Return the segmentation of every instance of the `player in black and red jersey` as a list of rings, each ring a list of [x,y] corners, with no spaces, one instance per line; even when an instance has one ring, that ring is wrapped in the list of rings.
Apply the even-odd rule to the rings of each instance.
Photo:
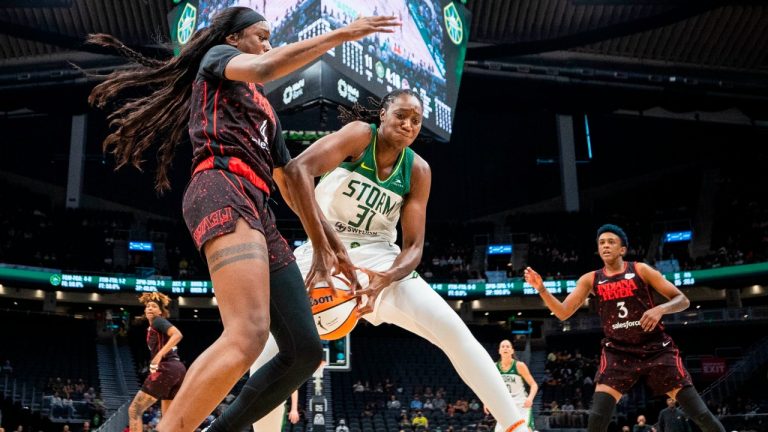
[[[596,377],[596,387],[588,423],[588,432],[603,432],[607,430],[616,402],[641,378],[645,378],[646,383],[655,393],[665,394],[678,401],[685,412],[705,432],[724,432],[723,426],[708,409],[694,388],[689,374],[682,364],[678,348],[664,329],[661,319],[663,315],[683,311],[690,305],[687,297],[658,271],[643,263],[623,261],[629,239],[619,226],[607,224],[597,230],[598,252],[605,267],[581,276],[574,291],[561,302],[545,289],[541,276],[529,266],[525,271],[525,280],[537,290],[547,306],[560,320],[566,320],[581,306],[590,294],[594,295],[606,338],[602,342],[601,362]],[[654,305],[653,290],[667,298],[667,302]]]
[[[149,368],[150,373],[145,380],[141,389],[137,394],[129,407],[129,424],[131,432],[143,432],[142,413],[160,399],[162,413],[166,412],[179,389],[186,373],[186,368],[179,358],[176,347],[183,337],[182,332],[168,321],[168,306],[171,300],[168,296],[155,292],[142,294],[138,299],[145,307],[145,316],[149,323],[146,339],[151,356]]]
[[[175,401],[158,425],[158,430],[192,432],[219,403],[260,354],[271,330],[280,352],[249,378],[235,401],[210,428],[211,432],[242,430],[273,409],[309,378],[322,359],[322,347],[312,318],[303,280],[289,246],[277,229],[274,215],[267,202],[277,186],[291,207],[291,183],[282,173],[290,159],[273,109],[264,95],[262,85],[300,69],[342,43],[357,40],[377,32],[393,32],[399,21],[394,17],[361,17],[342,28],[272,49],[269,39],[272,30],[264,17],[248,7],[229,7],[218,12],[209,26],[196,31],[176,56],[163,61],[145,58],[109,35],[92,35],[88,41],[117,49],[137,62],[137,68],[115,72],[93,90],[88,101],[97,106],[115,108],[109,117],[113,132],[105,139],[104,148],[115,154],[118,165],[140,165],[149,147],[157,147],[157,189],[169,188],[168,171],[176,148],[188,133],[193,149],[192,175],[184,195],[183,215],[192,237],[208,265],[225,331],[191,366]],[[329,225],[324,232],[310,234],[311,239],[327,246],[317,251],[313,259],[314,270],[328,281],[332,272],[342,272],[355,283],[355,271],[343,246]]]

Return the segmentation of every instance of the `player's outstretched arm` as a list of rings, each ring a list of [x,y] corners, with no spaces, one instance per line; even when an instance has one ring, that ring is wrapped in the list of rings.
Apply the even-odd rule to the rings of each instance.
[[[594,271],[581,276],[577,283],[576,289],[571,293],[561,302],[548,291],[544,286],[542,277],[534,270],[530,266],[525,269],[524,275],[526,282],[535,288],[549,309],[554,313],[556,317],[562,321],[567,319],[575,313],[583,304],[592,289],[592,285],[594,278]]]
[[[689,299],[673,284],[669,281],[657,270],[644,263],[636,263],[636,269],[640,277],[664,297],[669,300],[646,311],[640,319],[640,324],[644,331],[650,331],[654,329],[664,315],[683,311],[689,307],[690,303]]]
[[[394,33],[394,28],[401,25],[400,21],[394,16],[373,16],[371,17],[361,17],[346,26],[318,36],[273,49],[261,55],[245,54],[238,55],[230,60],[225,69],[225,77],[230,80],[259,83],[265,83],[287,75],[314,61],[330,49],[347,41],[359,40],[368,35],[379,32],[386,33]]]

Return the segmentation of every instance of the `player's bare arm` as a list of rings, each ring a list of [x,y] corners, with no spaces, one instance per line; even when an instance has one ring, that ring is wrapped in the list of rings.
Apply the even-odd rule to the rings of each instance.
[[[292,208],[298,215],[313,245],[314,254],[312,267],[306,278],[307,285],[312,287],[321,280],[333,287],[329,278],[334,268],[337,273],[341,272],[356,286],[357,280],[354,268],[344,247],[334,232],[330,229],[314,196],[314,179],[332,170],[348,157],[356,157],[362,153],[371,138],[370,126],[362,122],[354,122],[347,125],[337,132],[326,136],[317,141],[296,158],[289,162],[284,169],[284,182],[287,189],[291,191]]]
[[[534,270],[530,266],[525,269],[524,275],[526,282],[535,288],[547,306],[555,315],[561,321],[566,320],[576,312],[584,303],[592,289],[592,285],[594,278],[594,272],[587,273],[579,278],[575,290],[571,293],[561,302],[548,291],[544,286],[542,277]]]
[[[644,331],[650,331],[654,329],[664,315],[680,312],[688,308],[690,303],[687,297],[673,284],[669,281],[657,270],[643,263],[637,263],[636,266],[638,273],[652,288],[669,300],[646,311],[640,319],[640,324]]]

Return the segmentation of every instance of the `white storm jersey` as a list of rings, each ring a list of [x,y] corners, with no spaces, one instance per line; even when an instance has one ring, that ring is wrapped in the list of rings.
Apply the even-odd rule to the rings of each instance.
[[[511,367],[507,371],[503,370],[500,362],[497,363],[497,367],[511,396],[516,397],[528,397],[525,388],[525,383],[523,377],[517,372],[517,360],[513,360]]]
[[[337,168],[323,176],[315,189],[315,196],[321,210],[343,241],[361,244],[381,241],[394,243],[397,237],[397,227],[404,198],[410,191],[410,181],[414,152],[409,147],[403,150],[395,164],[390,175],[385,179],[378,178],[375,154],[377,135],[376,125],[371,124],[372,138],[362,157],[352,162],[342,162]]]

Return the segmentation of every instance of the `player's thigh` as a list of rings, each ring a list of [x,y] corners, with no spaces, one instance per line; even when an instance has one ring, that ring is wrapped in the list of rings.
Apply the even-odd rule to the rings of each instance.
[[[250,226],[244,219],[240,217],[233,232],[212,239],[205,243],[204,250],[224,328],[230,332],[252,332],[255,328],[268,330],[269,322],[269,254],[264,234]]]

